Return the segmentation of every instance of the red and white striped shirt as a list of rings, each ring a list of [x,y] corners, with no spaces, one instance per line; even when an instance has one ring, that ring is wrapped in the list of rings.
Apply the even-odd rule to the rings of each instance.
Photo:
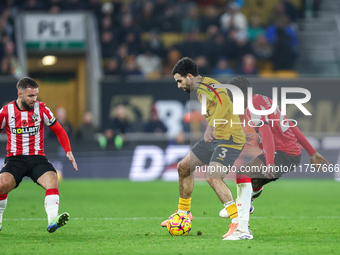
[[[48,127],[56,123],[56,119],[50,109],[45,106],[45,103],[36,101],[32,110],[20,110],[16,102],[17,101],[12,101],[0,110],[0,127],[1,131],[6,127],[7,141],[7,157],[23,155],[44,155],[44,122]]]
[[[283,115],[281,115],[281,111],[278,105],[276,109],[273,114],[267,115],[256,115],[250,112],[249,108],[247,108],[246,113],[253,127],[257,126],[261,123],[268,123],[270,127],[271,131],[273,135],[275,146],[275,151],[281,151],[285,152],[289,155],[293,156],[297,156],[301,154],[301,150],[297,140],[296,136],[293,131],[289,126],[289,122],[284,127],[282,123],[288,122],[287,118]],[[271,99],[263,95],[255,94],[252,98],[253,105],[255,109],[260,110],[266,110],[271,109],[273,103]],[[261,142],[261,140],[259,146],[262,151],[263,147]]]

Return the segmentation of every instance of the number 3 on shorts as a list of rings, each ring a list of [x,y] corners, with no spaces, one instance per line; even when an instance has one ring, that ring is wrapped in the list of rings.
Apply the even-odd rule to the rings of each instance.
[[[229,150],[225,148],[221,148],[222,152],[222,153],[219,154],[219,157],[223,159],[225,158],[226,154],[226,152]]]

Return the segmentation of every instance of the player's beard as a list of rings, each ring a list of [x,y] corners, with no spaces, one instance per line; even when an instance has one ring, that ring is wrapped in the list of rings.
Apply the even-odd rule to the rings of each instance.
[[[23,107],[27,110],[30,110],[34,108],[34,104],[32,107],[28,104],[26,103],[24,99],[21,101]]]
[[[190,84],[188,84],[190,85],[185,88],[185,92],[190,93],[191,92],[191,88]]]

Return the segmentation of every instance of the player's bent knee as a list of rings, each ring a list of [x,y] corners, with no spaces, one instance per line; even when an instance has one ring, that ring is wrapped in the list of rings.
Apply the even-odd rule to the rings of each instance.
[[[52,181],[46,182],[40,184],[45,190],[52,189],[58,189],[58,179],[53,179]]]
[[[216,178],[206,178],[206,180],[211,187],[214,188],[214,187],[216,183]]]
[[[6,194],[12,190],[13,188],[12,189],[11,185],[5,184],[1,185],[0,186],[0,195]]]
[[[179,176],[184,177],[189,176],[190,174],[190,166],[186,166],[182,161],[180,161],[177,166],[177,168]]]
[[[216,183],[218,183],[223,179],[221,178],[212,178],[208,177],[210,178],[206,178],[206,180],[209,184],[209,185],[213,187]]]
[[[7,173],[3,173],[2,175],[1,173],[0,184],[0,193],[1,195],[6,194],[16,187],[16,182],[11,174]]]

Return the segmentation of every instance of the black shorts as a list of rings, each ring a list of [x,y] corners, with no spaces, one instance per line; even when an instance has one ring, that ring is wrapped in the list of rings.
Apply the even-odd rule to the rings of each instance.
[[[275,151],[274,159],[275,171],[275,178],[270,180],[274,181],[281,177],[282,177],[282,175],[291,171],[300,163],[301,159],[301,154],[297,156],[292,156],[282,151]],[[264,154],[260,154],[258,157],[266,166],[266,160]]]
[[[232,167],[235,161],[241,153],[243,148],[240,150],[228,147],[228,145],[240,145],[235,143],[231,140],[217,140],[215,139],[211,142],[205,142],[203,138],[193,146],[192,151],[199,160],[208,165],[211,161],[220,163],[227,167]]]
[[[16,183],[16,187],[18,187],[20,183],[25,176],[30,177],[33,181],[37,183],[37,181],[45,172],[52,171],[56,173],[55,169],[45,156],[39,155],[22,155],[20,156],[13,156],[5,158],[5,164],[1,170],[0,174],[6,172],[7,172],[13,175]]]

